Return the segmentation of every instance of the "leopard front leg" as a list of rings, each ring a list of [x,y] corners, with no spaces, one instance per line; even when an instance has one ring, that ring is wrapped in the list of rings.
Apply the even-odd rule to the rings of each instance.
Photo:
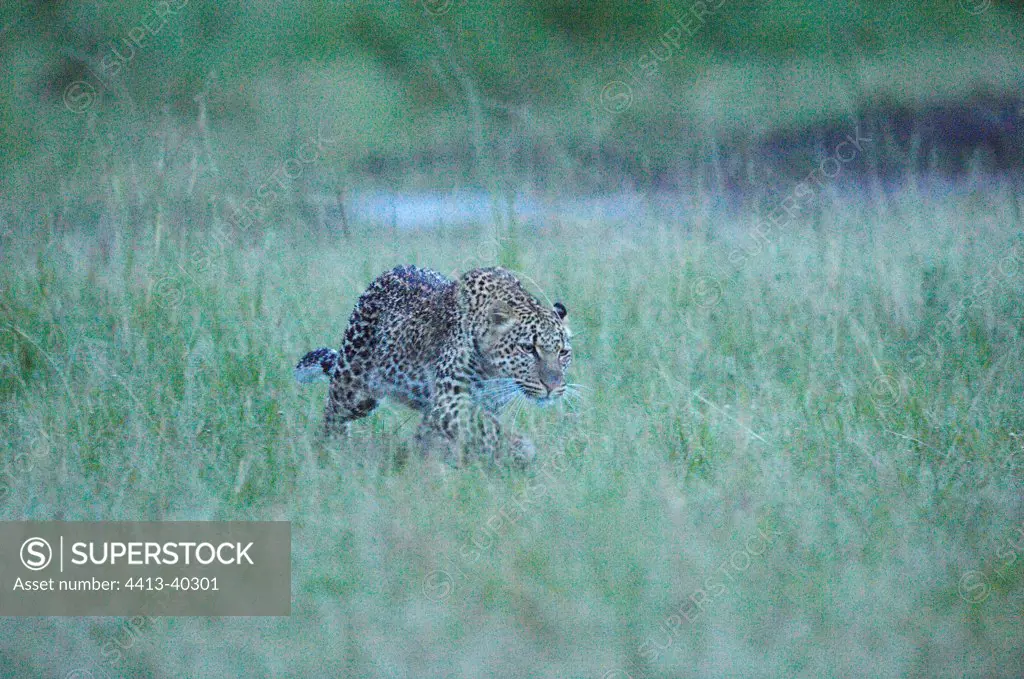
[[[526,468],[536,458],[536,449],[532,441],[528,438],[516,435],[510,439],[510,452],[512,461],[520,468]]]
[[[456,392],[438,396],[433,407],[422,420],[417,437],[427,458],[439,457],[449,464],[460,467],[471,460],[481,459],[497,463],[505,462],[508,458],[520,467],[525,466],[532,460],[535,454],[533,444],[527,439],[517,436],[506,440],[502,426],[496,415]]]
[[[498,460],[501,456],[501,424],[495,416],[473,402],[464,388],[457,385],[438,390],[432,406],[421,423],[417,437],[423,449],[424,454],[427,458],[438,456],[449,464],[460,466],[473,459]]]
[[[449,431],[443,424],[444,420],[442,415],[432,410],[425,415],[420,424],[416,435],[416,439],[424,457],[428,459],[438,459],[458,467],[460,447],[457,428],[453,431]]]

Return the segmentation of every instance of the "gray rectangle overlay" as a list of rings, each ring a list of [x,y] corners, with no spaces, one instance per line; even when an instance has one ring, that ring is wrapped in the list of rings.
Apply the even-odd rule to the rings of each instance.
[[[35,522],[0,522],[0,616],[290,616],[291,594],[291,531],[289,522]]]

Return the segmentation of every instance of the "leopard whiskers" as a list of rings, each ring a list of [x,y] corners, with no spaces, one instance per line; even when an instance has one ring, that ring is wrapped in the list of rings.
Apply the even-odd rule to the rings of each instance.
[[[580,384],[570,383],[572,384],[567,384],[563,393],[563,400],[569,405],[574,406],[578,403],[582,403],[588,395],[583,390],[590,391],[589,387]]]
[[[521,391],[515,379],[511,378],[494,378],[479,382],[474,389],[474,396],[476,400],[502,408],[508,405]]]
[[[563,397],[559,401],[559,407],[562,407],[573,412],[578,412],[579,410],[578,406],[582,404],[583,396],[578,392],[567,389],[563,394]]]
[[[516,425],[517,419],[525,404],[527,400],[521,393],[517,395],[514,401],[515,410],[510,420],[512,428]]]
[[[496,378],[482,381],[481,381],[475,389],[476,393],[488,397],[498,395],[503,395],[514,392],[518,390],[518,386],[515,380],[511,378]]]

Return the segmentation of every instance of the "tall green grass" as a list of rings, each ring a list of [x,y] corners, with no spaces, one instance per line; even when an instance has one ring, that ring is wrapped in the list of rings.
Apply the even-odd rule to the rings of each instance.
[[[349,238],[304,238],[273,230],[242,243],[142,224],[134,232],[45,229],[4,235],[0,278],[0,519],[287,519],[293,523],[293,614],[282,619],[0,619],[0,674],[52,678],[80,668],[120,676],[546,676],[764,676],[1020,676],[1024,594],[1022,485],[1024,464],[1024,253],[1019,195],[1003,185],[936,198],[907,189],[891,196],[828,199],[809,220],[779,233],[736,267],[728,254],[750,243],[746,218],[696,212],[683,223],[585,223],[503,234],[499,251],[487,229],[382,234],[355,229]],[[568,307],[576,356],[571,379],[587,386],[584,398],[557,408],[522,410],[513,425],[536,441],[540,460],[525,473],[435,468],[419,460],[411,443],[417,419],[399,407],[385,407],[356,425],[353,439],[330,448],[325,468],[316,463],[323,388],[301,388],[291,382],[291,366],[306,349],[338,342],[354,298],[375,275],[403,262],[450,272],[497,261],[513,266]]]
[[[1012,3],[983,0],[784,2],[737,0],[640,3],[518,0],[497,5],[486,0],[348,1],[245,2],[121,0],[90,4],[56,0],[46,3],[6,3],[0,10],[0,122],[0,194],[18,204],[44,189],[50,196],[80,188],[82,201],[93,199],[119,164],[143,176],[161,173],[155,166],[180,166],[241,200],[318,128],[329,128],[345,145],[315,177],[326,186],[381,181],[407,188],[485,186],[489,177],[467,158],[484,159],[513,184],[570,189],[586,182],[616,189],[622,180],[656,184],[690,168],[684,159],[708,155],[724,141],[744,166],[743,150],[780,132],[810,130],[864,117],[892,117],[969,99],[985,110],[985,95],[1015,101],[1024,77],[1023,15]],[[194,201],[194,181],[184,186],[167,181],[167,195]],[[1003,112],[987,111],[989,132],[998,128]],[[601,171],[617,175],[601,182]]]

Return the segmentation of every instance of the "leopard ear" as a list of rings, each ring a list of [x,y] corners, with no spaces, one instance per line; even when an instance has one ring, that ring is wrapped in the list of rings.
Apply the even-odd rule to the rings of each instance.
[[[559,319],[565,319],[567,315],[567,310],[565,306],[560,302],[555,302],[553,306],[555,312]]]

